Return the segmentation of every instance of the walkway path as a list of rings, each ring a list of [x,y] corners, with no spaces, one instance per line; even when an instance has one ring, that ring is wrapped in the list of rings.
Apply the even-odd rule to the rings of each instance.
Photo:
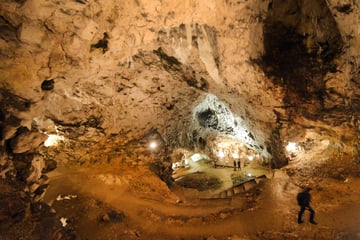
[[[50,186],[44,199],[53,205],[59,215],[63,215],[69,219],[83,239],[212,239],[260,239],[359,239],[360,213],[359,179],[352,179],[346,183],[329,180],[319,183],[313,197],[314,201],[313,206],[317,213],[316,218],[318,225],[313,225],[306,223],[299,226],[296,222],[297,207],[294,197],[299,189],[296,184],[297,179],[291,179],[282,174],[275,174],[273,179],[263,181],[253,190],[228,199],[218,199],[206,201],[197,200],[178,202],[178,197],[171,192],[146,170],[133,172],[129,169],[123,169],[100,167],[95,168],[67,169],[59,169],[50,174]],[[110,209],[114,209],[125,213],[126,217],[124,223],[108,225],[99,224],[100,216]],[[55,200],[59,194],[73,194],[79,198],[62,203]],[[143,186],[136,186],[142,182]]]

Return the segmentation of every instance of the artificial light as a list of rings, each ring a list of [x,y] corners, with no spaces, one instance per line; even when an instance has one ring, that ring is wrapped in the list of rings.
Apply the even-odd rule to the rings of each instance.
[[[64,141],[64,137],[62,136],[57,135],[53,134],[49,134],[47,139],[44,143],[45,148],[46,147],[53,146],[57,145],[60,141]]]
[[[157,147],[157,143],[155,142],[150,142],[149,147],[152,149],[156,149]]]
[[[297,151],[298,148],[296,143],[292,142],[289,142],[286,147],[286,150],[289,152],[293,152]]]

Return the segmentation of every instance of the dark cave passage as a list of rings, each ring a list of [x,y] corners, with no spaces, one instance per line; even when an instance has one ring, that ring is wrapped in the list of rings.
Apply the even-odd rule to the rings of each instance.
[[[325,1],[312,2],[308,1],[296,2],[287,0],[285,1],[274,1],[269,6],[269,10],[264,27],[264,40],[265,54],[263,57],[263,62],[264,72],[273,80],[275,84],[283,85],[286,91],[284,102],[291,107],[300,107],[305,103],[318,102],[317,113],[321,108],[324,91],[324,83],[323,78],[327,72],[337,71],[332,61],[341,52],[343,45],[342,39],[333,17],[327,6]]]

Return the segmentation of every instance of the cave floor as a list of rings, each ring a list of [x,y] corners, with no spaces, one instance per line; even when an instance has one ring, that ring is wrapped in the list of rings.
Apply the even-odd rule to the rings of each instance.
[[[232,166],[220,166],[214,167],[214,163],[211,161],[197,161],[195,162],[190,160],[186,168],[178,168],[174,169],[172,177],[178,185],[182,186],[191,185],[191,188],[188,187],[182,188],[176,194],[182,198],[192,199],[197,198],[207,199],[212,198],[219,198],[225,192],[230,192],[231,197],[235,194],[233,190],[234,187],[245,182],[272,175],[271,169],[256,162],[244,165],[240,169]],[[211,181],[215,179],[217,180],[212,184]],[[198,189],[202,191],[193,190],[195,189]]]
[[[308,214],[304,217],[305,222],[299,226],[296,221],[298,208],[296,204],[295,196],[299,189],[299,178],[289,177],[280,171],[274,173],[272,178],[263,180],[253,188],[246,192],[226,198],[201,199],[196,197],[198,193],[194,189],[187,193],[193,192],[193,198],[182,198],[179,194],[182,188],[174,186],[172,191],[150,171],[146,168],[138,168],[104,165],[88,167],[60,167],[49,174],[50,185],[44,198],[56,211],[58,216],[66,218],[67,225],[64,227],[74,229],[82,239],[209,239],[360,239],[360,190],[360,178],[349,178],[345,181],[324,178],[317,180],[317,185],[313,192],[313,207],[316,212],[316,220],[319,225],[313,225],[307,222]],[[112,211],[124,214],[124,219],[113,221],[106,214]]]

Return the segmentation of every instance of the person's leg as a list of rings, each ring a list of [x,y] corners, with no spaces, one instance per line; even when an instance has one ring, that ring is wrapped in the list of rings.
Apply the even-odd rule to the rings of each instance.
[[[305,210],[305,207],[301,207],[299,212],[298,213],[298,222],[299,224],[303,222],[302,220],[302,216]]]
[[[316,222],[314,220],[315,215],[315,211],[310,207],[308,207],[308,209],[310,212],[310,218],[309,219],[310,223],[316,224]]]

